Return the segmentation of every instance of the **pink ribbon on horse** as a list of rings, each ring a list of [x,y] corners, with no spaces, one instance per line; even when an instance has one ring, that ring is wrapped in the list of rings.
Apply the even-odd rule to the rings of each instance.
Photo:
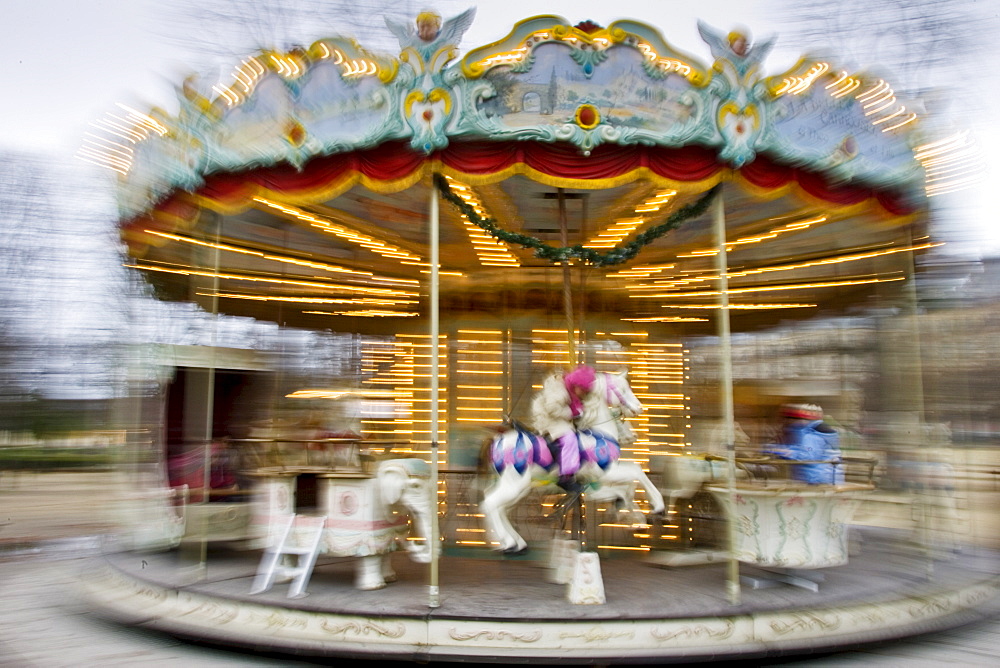
[[[583,403],[580,394],[586,393],[592,391],[596,376],[595,370],[591,366],[581,365],[564,376],[564,384],[569,395],[571,413],[574,418],[582,414],[583,410]]]

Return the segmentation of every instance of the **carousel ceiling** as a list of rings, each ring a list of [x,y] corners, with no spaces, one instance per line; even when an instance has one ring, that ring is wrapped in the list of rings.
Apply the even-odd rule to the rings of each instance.
[[[572,292],[588,312],[602,311],[626,320],[708,329],[719,300],[718,247],[712,231],[713,211],[724,210],[730,300],[734,322],[750,325],[871,301],[885,285],[904,281],[914,254],[931,245],[922,235],[921,169],[914,156],[915,120],[884,82],[807,60],[783,76],[763,78],[758,70],[767,47],[730,44],[702,25],[715,60],[712,69],[671,48],[653,28],[632,22],[571,27],[558,17],[537,17],[518,24],[507,39],[454,60],[462,16],[429,40],[402,35],[399,58],[374,56],[347,39],[320,40],[306,51],[263,54],[243,61],[230,83],[205,96],[195,80],[184,83],[179,115],[128,113],[129,159],[118,163],[123,230],[135,262],[168,297],[194,300],[221,311],[331,329],[379,328],[387,318],[416,321],[427,309],[431,199],[440,200],[441,295],[444,309],[551,309],[564,285],[564,270],[553,258],[569,263]],[[449,179],[440,192],[434,174]]]

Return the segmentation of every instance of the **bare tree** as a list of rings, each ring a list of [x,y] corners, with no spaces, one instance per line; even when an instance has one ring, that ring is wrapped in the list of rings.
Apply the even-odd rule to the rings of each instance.
[[[45,229],[57,212],[51,197],[54,187],[41,160],[23,153],[0,154],[0,233],[2,240],[0,247],[0,303],[4,316],[0,319],[0,398],[7,400],[23,397],[31,393],[35,384],[31,379],[32,372],[37,371],[37,357],[32,343],[37,332],[32,320],[36,315],[36,302],[41,286],[37,269],[45,248]]]
[[[844,0],[838,3],[806,0],[791,5],[782,3],[775,13],[783,44],[790,43],[811,54],[829,58],[853,71],[871,70],[889,80],[897,97],[922,106],[920,133],[927,143],[947,139],[954,148],[940,169],[950,176],[940,190],[958,194],[932,198],[934,236],[949,243],[928,256],[931,260],[942,254],[976,257],[983,253],[996,253],[983,241],[982,234],[994,234],[983,225],[984,212],[978,209],[981,198],[969,191],[988,182],[991,166],[985,159],[984,139],[996,131],[989,122],[996,99],[997,75],[995,64],[1000,58],[996,36],[1000,31],[1000,18],[993,5],[972,0],[926,0],[918,3],[907,0]]]
[[[777,18],[782,42],[797,44],[809,53],[830,46],[830,53],[840,61],[864,68],[876,66],[891,72],[897,92],[906,97],[920,97],[930,88],[957,81],[948,81],[949,75],[966,66],[985,49],[992,49],[996,31],[996,16],[991,14],[980,4],[966,0],[925,0],[921,2],[906,0],[845,0],[835,3],[811,0],[791,4],[781,3]]]

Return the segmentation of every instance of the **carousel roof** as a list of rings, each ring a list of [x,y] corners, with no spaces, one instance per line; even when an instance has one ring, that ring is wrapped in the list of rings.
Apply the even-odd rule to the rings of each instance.
[[[562,279],[553,262],[573,262],[587,310],[608,310],[637,321],[704,322],[717,297],[716,251],[707,207],[714,196],[724,198],[731,302],[738,312],[806,313],[822,305],[864,302],[882,282],[903,281],[913,253],[931,245],[921,234],[923,172],[914,152],[920,130],[915,116],[883,80],[805,59],[785,74],[765,78],[759,71],[770,44],[753,45],[699,26],[714,58],[710,66],[672,48],[654,28],[630,21],[572,26],[560,17],[540,16],[518,23],[506,38],[457,57],[456,45],[472,16],[466,13],[430,33],[395,28],[402,48],[397,58],[371,53],[352,40],[335,37],[289,53],[266,52],[242,61],[230,82],[211,87],[191,78],[180,88],[178,114],[132,112],[114,124],[131,148],[109,162],[120,174],[119,199],[124,237],[136,262],[168,296],[217,303],[223,311],[335,329],[361,327],[362,316],[408,316],[423,313],[429,262],[428,210],[433,191],[442,198],[440,226],[443,306],[466,309],[545,308]],[[204,288],[191,288],[191,277],[205,276]]]

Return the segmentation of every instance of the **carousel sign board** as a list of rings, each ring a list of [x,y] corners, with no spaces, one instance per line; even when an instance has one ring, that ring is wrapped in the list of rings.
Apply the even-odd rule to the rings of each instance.
[[[334,37],[288,53],[264,52],[248,58],[235,68],[230,81],[218,84],[190,78],[179,88],[179,113],[129,111],[119,125],[127,128],[128,151],[106,163],[120,173],[119,204],[124,219],[140,215],[177,190],[197,191],[209,175],[284,165],[299,168],[315,158],[348,154],[396,142],[429,159],[456,142],[549,142],[572,146],[582,158],[604,145],[676,148],[693,147],[711,150],[721,165],[739,170],[763,155],[775,163],[821,173],[833,184],[856,184],[918,194],[923,175],[914,155],[916,117],[883,80],[842,70],[832,63],[805,60],[785,74],[764,78],[759,69],[772,43],[751,44],[746,35],[719,33],[702,23],[698,26],[714,57],[710,65],[672,48],[654,28],[634,21],[619,21],[604,29],[588,22],[574,26],[558,16],[540,16],[518,23],[506,38],[458,57],[457,44],[473,17],[471,10],[442,24],[422,15],[414,28],[390,24],[401,41],[398,57],[371,53],[352,40]]]

